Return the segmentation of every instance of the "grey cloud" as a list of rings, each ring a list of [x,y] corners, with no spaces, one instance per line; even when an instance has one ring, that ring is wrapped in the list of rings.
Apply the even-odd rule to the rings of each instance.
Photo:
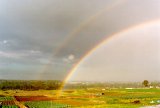
[[[1,63],[2,61],[10,66],[9,64],[23,64],[24,68],[23,70],[25,74],[27,65],[39,65],[39,67],[43,66],[48,64],[55,65],[54,71],[60,76],[64,76],[67,71],[71,68],[73,64],[79,60],[83,55],[95,46],[102,40],[114,33],[133,25],[159,18],[160,17],[159,0],[133,0],[135,1],[122,0],[123,3],[117,5],[108,11],[105,11],[105,9],[118,1],[118,0],[79,0],[20,0],[22,1],[16,0],[1,0],[0,3],[0,51],[4,53],[12,56],[12,58],[0,57]],[[76,33],[74,37],[67,41],[67,36],[72,32],[88,19],[97,14],[98,13],[102,13],[92,21],[86,24],[85,27],[81,29]],[[69,56],[74,54],[74,59],[71,60]],[[49,68],[49,73],[53,71],[52,66],[50,70]],[[3,40],[7,40],[7,44],[4,44]],[[18,67],[14,70],[19,72]],[[13,57],[15,56],[20,57],[19,59]],[[67,42],[65,44],[62,42]]]
[[[103,3],[100,2],[97,4],[96,0],[91,2],[92,3],[87,3],[83,1],[76,1],[76,2],[72,0],[65,2],[67,1],[58,1],[60,0],[50,1],[52,0],[44,1],[45,0],[37,1],[21,1],[21,2],[14,0],[16,1],[12,1],[12,3],[7,3],[10,1],[6,1],[5,5],[1,7],[2,9],[3,16],[1,18],[1,27],[0,25],[1,31],[1,37],[4,38],[13,38],[17,44],[18,45],[12,45],[11,49],[19,50],[24,49],[31,49],[33,48],[43,50],[50,53],[52,52],[52,50],[56,49],[59,44],[61,44],[61,41],[65,39],[66,35],[83,20],[97,11],[106,6],[108,2],[112,2],[110,1],[103,1]]]
[[[132,1],[127,1],[108,12],[105,12],[98,17],[93,21],[89,23],[88,23],[86,27],[81,29],[69,42],[68,40],[68,44],[62,49],[61,50],[57,56],[61,56],[68,55],[71,53],[75,54],[77,57],[81,57],[87,52],[95,46],[100,42],[113,34],[120,31],[133,26],[141,23],[158,19],[160,19],[160,14],[159,5],[156,0],[152,1],[146,0],[148,1],[141,1],[136,0]]]

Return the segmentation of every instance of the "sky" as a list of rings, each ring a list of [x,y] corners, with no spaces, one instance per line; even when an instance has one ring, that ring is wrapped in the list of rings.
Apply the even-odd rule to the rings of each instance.
[[[0,79],[57,79],[64,79],[76,63],[81,60],[83,56],[103,40],[110,37],[113,34],[132,26],[146,22],[157,20],[160,18],[160,1],[158,0],[106,0],[84,0],[18,0],[1,0],[0,3]],[[104,44],[103,51],[98,48],[95,52],[96,56],[86,57],[87,60],[83,60],[82,64],[78,68],[72,77],[75,80],[86,80],[85,75],[93,75],[89,80],[95,80],[102,81],[100,80],[113,81],[111,80],[120,81],[125,78],[117,76],[126,74],[126,81],[130,80],[132,73],[141,71],[147,73],[144,77],[153,80],[158,73],[159,57],[158,53],[159,49],[159,31],[152,25],[151,29],[147,29],[145,32],[143,28],[134,32],[127,33],[125,38],[119,38],[117,41],[113,39],[110,45]],[[137,69],[135,66],[140,58],[141,62],[146,64],[142,66],[140,64]],[[130,52],[137,53],[134,57],[127,53]],[[132,58],[137,59],[130,65],[130,59]],[[118,60],[113,59],[109,62],[105,59],[110,58],[117,58]],[[151,52],[147,55],[145,51],[140,51],[145,49]],[[128,48],[124,48],[121,43],[127,44]],[[102,74],[103,77],[96,78],[97,74]],[[124,66],[129,67],[126,69],[120,69]],[[124,54],[126,56],[117,56],[114,54],[120,55]],[[142,78],[137,78],[135,74],[135,79],[140,80]],[[144,44],[143,48],[142,48],[140,43]],[[89,69],[84,68],[86,64]],[[99,67],[102,67],[100,73],[99,71]],[[94,71],[90,68],[94,67]],[[83,73],[79,71],[83,69]],[[148,40],[148,43],[144,43]],[[123,64],[123,66],[117,64]],[[128,70],[123,72],[122,70]],[[106,77],[111,76],[113,77]]]
[[[160,20],[159,22],[142,27],[138,28],[131,29],[128,31],[122,32],[116,35],[107,41],[105,42],[97,48],[90,54],[84,58],[77,68],[75,72],[73,74],[70,79],[72,81],[76,80],[79,81],[91,81],[104,81],[123,82],[142,81],[146,79],[150,81],[159,81],[160,75],[159,71],[160,69],[159,64],[160,66],[160,30],[159,32],[160,26]]]

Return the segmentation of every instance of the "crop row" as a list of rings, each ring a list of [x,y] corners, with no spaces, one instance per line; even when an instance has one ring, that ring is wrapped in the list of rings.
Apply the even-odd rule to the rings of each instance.
[[[16,100],[19,101],[45,101],[52,100],[54,99],[44,96],[15,96]]]
[[[57,103],[50,101],[38,101],[36,102],[26,102],[25,105],[29,108],[71,108],[71,106],[66,104]]]
[[[13,101],[1,101],[0,104],[3,105],[15,105],[15,102]]]
[[[18,106],[14,105],[8,106],[4,105],[0,108],[20,108]]]
[[[0,101],[5,101],[14,100],[14,97],[0,97]]]

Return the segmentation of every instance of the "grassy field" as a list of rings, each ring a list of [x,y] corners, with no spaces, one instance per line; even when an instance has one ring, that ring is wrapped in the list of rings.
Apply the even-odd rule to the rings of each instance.
[[[8,106],[14,106],[12,102],[12,105],[9,105],[9,102],[14,100],[17,101],[15,97],[20,97],[20,99],[24,97],[27,98],[32,99],[31,101],[27,100],[18,101],[20,105],[21,104],[25,105],[30,108],[79,108],[139,108],[145,106],[149,106],[156,105],[160,104],[160,89],[153,88],[151,89],[146,88],[136,89],[109,89],[95,88],[92,88],[88,89],[83,89],[69,90],[65,90],[62,92],[60,97],[56,97],[56,90],[44,90],[30,91],[16,90],[12,90],[0,91],[0,102],[6,103],[4,102],[9,101],[6,106],[5,108]],[[42,96],[39,99],[38,96]],[[7,108],[12,108],[13,107],[9,107]],[[41,99],[43,98],[43,102]],[[48,99],[45,101],[44,99]]]

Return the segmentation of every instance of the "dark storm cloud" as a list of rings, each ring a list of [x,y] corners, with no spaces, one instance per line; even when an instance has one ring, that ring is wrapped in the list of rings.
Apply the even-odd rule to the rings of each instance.
[[[41,65],[45,65],[49,63],[55,66],[54,72],[60,73],[60,76],[65,77],[63,73],[67,71],[68,63],[70,64],[73,59],[73,57],[69,55],[65,54],[66,56],[54,58],[51,57],[54,55],[55,51],[62,43],[66,38],[69,33],[75,28],[84,20],[90,16],[104,8],[112,2],[112,0],[107,1],[105,0],[101,0],[101,2],[94,0],[92,2],[83,0],[76,1],[74,0],[66,0],[68,1],[62,0],[21,0],[22,1],[16,0],[2,0],[0,3],[0,53],[1,77],[7,78],[11,78],[11,70],[16,73],[22,72],[22,75],[24,71],[23,77],[26,75],[27,71],[36,72],[34,70],[45,67]],[[30,67],[35,65],[36,69]],[[12,78],[18,78],[14,76]],[[51,68],[50,71],[54,69]]]

